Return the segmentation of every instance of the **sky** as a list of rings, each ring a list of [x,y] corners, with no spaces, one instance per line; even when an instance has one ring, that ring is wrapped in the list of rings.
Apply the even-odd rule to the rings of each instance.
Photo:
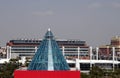
[[[21,39],[19,38],[28,39],[43,39],[44,35],[48,28],[50,28],[57,39],[75,39],[79,40],[86,41],[87,44],[91,46],[98,46],[106,44],[110,44],[110,38],[117,35],[120,36],[120,0],[0,0],[0,46],[5,46],[8,41],[12,39]]]

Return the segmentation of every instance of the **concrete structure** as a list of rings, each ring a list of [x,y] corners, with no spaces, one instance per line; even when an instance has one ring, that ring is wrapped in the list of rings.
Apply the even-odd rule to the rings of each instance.
[[[115,57],[115,47],[112,47],[112,52],[113,56],[112,54],[112,59],[103,60],[101,59],[95,58],[97,59],[92,59],[92,56],[91,56],[90,60],[82,60],[78,59],[74,60],[67,60],[67,63],[71,66],[72,64],[72,66],[71,68],[70,66],[71,70],[76,70],[73,68],[75,68],[81,71],[82,72],[89,72],[90,68],[93,66],[99,66],[101,68],[106,69],[110,70],[109,69],[114,71],[114,69],[115,67],[120,68],[120,61],[116,60]],[[92,47],[90,47],[91,51],[90,49],[91,53],[90,51],[91,54],[89,55],[93,55],[92,54]],[[97,54],[96,56],[98,56]],[[98,51],[98,48],[97,49]]]
[[[116,67],[120,68],[120,61],[116,60],[115,57],[115,49],[113,46],[112,51],[112,55],[113,53],[112,58],[113,59],[106,59],[108,60],[103,59],[99,59],[95,58],[94,60],[93,58],[86,60],[88,59],[81,59],[83,60],[79,59],[68,59],[66,60],[69,65],[71,71],[72,70],[80,70],[82,72],[89,72],[90,68],[93,66],[101,66],[99,67],[104,68],[110,70],[108,69],[113,70],[114,70],[114,67]],[[8,59],[0,59],[0,64],[4,64],[2,63],[7,62],[10,60]],[[22,60],[18,61],[24,64],[25,62],[25,58],[26,57],[22,58]],[[91,51],[90,53],[94,52],[92,50],[92,47],[90,51]],[[94,56],[91,54],[90,54],[90,55]],[[97,47],[96,49],[98,50]],[[96,56],[98,56],[97,54]]]

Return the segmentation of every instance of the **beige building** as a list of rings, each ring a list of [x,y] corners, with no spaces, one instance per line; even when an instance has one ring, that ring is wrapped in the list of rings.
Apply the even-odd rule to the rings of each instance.
[[[112,47],[115,47],[115,54],[116,58],[120,59],[120,36],[114,36],[116,37],[112,37],[109,45],[105,45],[99,46],[99,54],[101,55],[108,56],[108,57],[112,56]]]
[[[115,51],[117,56],[120,58],[120,36],[114,36],[116,37],[112,37],[110,46],[113,47],[115,47]]]

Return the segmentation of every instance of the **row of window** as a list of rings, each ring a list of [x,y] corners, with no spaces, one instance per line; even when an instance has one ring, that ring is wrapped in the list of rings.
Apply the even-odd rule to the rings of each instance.
[[[35,46],[12,46],[12,48],[35,48]]]
[[[17,53],[18,54],[23,53],[24,54],[25,53],[29,55],[29,53],[31,53],[35,54],[35,52],[34,51],[28,52],[13,52],[15,51],[11,52],[12,53]]]
[[[35,51],[35,49],[11,49],[11,51]]]

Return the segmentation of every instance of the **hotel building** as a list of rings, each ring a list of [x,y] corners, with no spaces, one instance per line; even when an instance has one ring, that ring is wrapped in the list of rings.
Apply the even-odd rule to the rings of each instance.
[[[19,39],[15,40],[11,40],[6,44],[7,48],[7,58],[15,58],[22,57],[24,56],[28,58],[32,58],[33,54],[34,55],[38,48],[41,43],[42,39],[36,39],[38,40],[32,39]],[[62,52],[66,59],[77,59],[75,58],[83,59],[87,59],[91,58],[89,56],[89,47],[86,43],[85,41],[77,40],[68,40],[64,39],[64,40],[57,39],[57,42]]]

